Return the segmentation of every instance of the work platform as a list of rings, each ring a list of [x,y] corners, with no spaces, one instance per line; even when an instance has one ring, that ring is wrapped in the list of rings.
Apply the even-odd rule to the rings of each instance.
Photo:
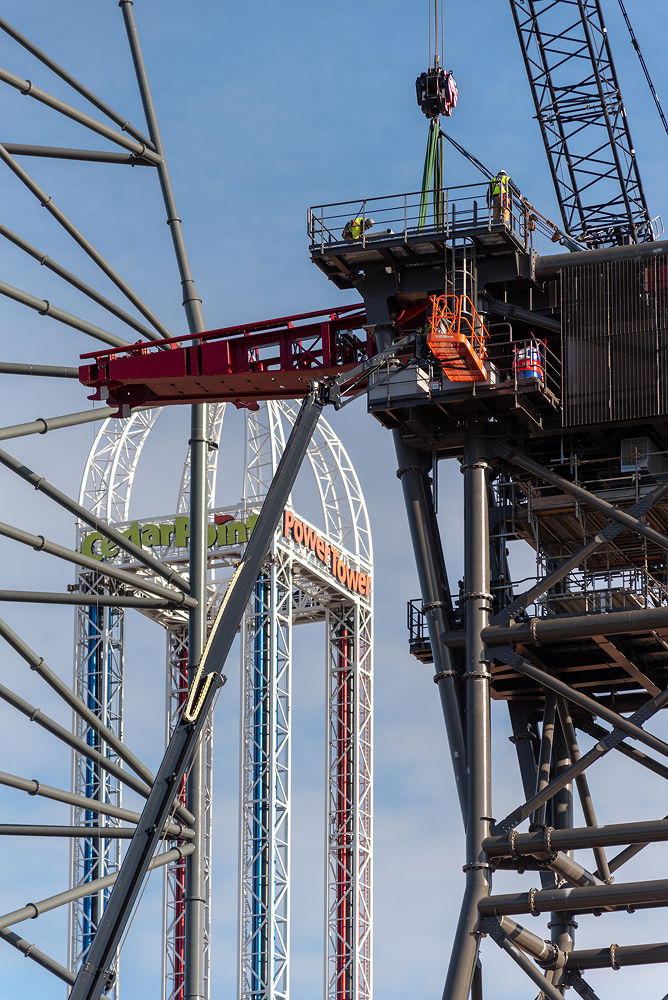
[[[390,267],[397,273],[425,267],[443,267],[447,255],[458,240],[466,240],[480,258],[527,252],[531,250],[535,222],[528,207],[517,198],[511,200],[506,209],[494,206],[488,196],[489,185],[478,184],[444,189],[438,195],[437,212],[430,205],[431,219],[421,216],[421,191],[316,206],[309,209],[307,222],[311,259],[341,289],[356,287],[361,275],[372,266]],[[356,218],[362,219],[362,232],[358,240],[342,237],[347,221]],[[369,219],[374,221],[370,229],[364,228]]]

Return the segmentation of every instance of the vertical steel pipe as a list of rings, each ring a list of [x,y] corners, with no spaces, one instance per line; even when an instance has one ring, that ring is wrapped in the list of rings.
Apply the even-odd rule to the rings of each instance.
[[[191,408],[190,460],[191,471],[190,490],[190,594],[197,599],[198,606],[190,611],[188,646],[190,676],[194,679],[206,638],[207,587],[206,576],[207,448],[207,404],[198,404]],[[206,329],[201,301],[193,280],[160,134],[159,127],[132,8],[132,0],[120,0],[121,7],[150,138],[161,160],[157,167],[166,213],[180,275],[184,305],[190,333],[199,333]],[[186,931],[186,986],[183,1000],[205,1000],[204,971],[204,926],[205,912],[204,887],[204,759],[200,748],[194,757],[188,781],[188,807],[195,817],[197,837],[195,850],[186,863],[185,927]]]
[[[490,681],[490,674],[486,648],[481,634],[488,622],[491,611],[489,556],[488,462],[485,456],[485,441],[480,432],[480,425],[473,422],[466,431],[462,469],[464,478],[465,591],[464,596],[466,634],[466,669],[465,673],[467,788],[465,891],[442,1000],[468,1000],[477,961],[480,937],[478,903],[490,892],[490,868],[482,847],[483,839],[488,836],[491,813]]]
[[[450,629],[449,614],[451,599],[440,536],[428,479],[428,468],[421,455],[405,444],[400,430],[394,430],[393,435],[398,464],[398,476],[401,482],[423,605],[432,651],[435,675],[442,707],[460,806],[465,821],[466,813],[466,747],[463,729],[463,712],[461,703],[460,682],[456,676],[450,650],[443,643],[441,637]],[[395,331],[391,326],[376,327],[375,336],[379,351],[388,349],[392,344]]]
[[[573,950],[577,925],[572,913],[565,911],[552,911],[550,918],[551,941],[560,952],[567,953]],[[549,803],[551,814],[551,825],[556,829],[569,829],[573,827],[573,785],[571,781],[560,789]],[[553,749],[553,767],[556,778],[568,770],[572,763],[568,746],[560,719],[556,717]],[[553,982],[563,995],[565,988],[562,971],[557,970],[553,977]],[[566,857],[572,856],[572,851]]]

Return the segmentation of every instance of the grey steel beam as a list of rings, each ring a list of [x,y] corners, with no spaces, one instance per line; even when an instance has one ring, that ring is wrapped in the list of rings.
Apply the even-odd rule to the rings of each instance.
[[[65,116],[111,142],[122,147],[135,154],[143,157],[155,165],[161,162],[161,157],[147,146],[119,132],[36,86],[30,81],[22,78],[7,70],[0,68],[0,81],[20,92],[23,96],[27,96]]]
[[[159,127],[132,8],[132,0],[118,0],[123,16],[138,85],[151,142],[160,159],[157,167],[169,228],[173,243],[176,260],[180,275],[183,296],[182,300],[188,322],[190,333],[200,333],[206,329],[201,303],[191,272],[182,231],[182,221],[178,213],[160,134]]]
[[[139,311],[156,331],[152,339],[158,340],[171,337],[171,332],[153,313],[149,308],[125,281],[58,207],[53,200],[32,178],[0,143],[0,158],[74,240]]]
[[[603,719],[632,738],[641,742],[663,756],[668,757],[668,744],[629,720],[567,684],[548,672],[533,665],[509,647],[498,651],[499,657],[516,671],[534,680],[544,688],[552,691],[594,715]]]
[[[485,629],[484,637],[489,646],[500,646],[510,643],[521,645],[537,643],[549,643],[596,636],[631,634],[655,630],[668,629],[668,608],[664,606],[655,608],[640,608],[635,610],[613,611],[599,614],[563,615],[547,618],[536,618],[510,625],[492,625]]]
[[[20,713],[68,746],[95,763],[101,769],[113,775],[121,782],[145,798],[149,795],[150,787],[131,773],[127,772],[118,764],[73,734],[54,720],[0,683],[0,699],[10,705]]]
[[[18,824],[0,824],[0,836],[9,836],[78,839],[98,838],[107,839],[131,839],[134,834],[134,827],[106,827]],[[195,834],[193,830],[184,830],[179,839],[193,839]]]
[[[124,164],[132,166],[155,166],[155,162],[142,155],[131,153],[126,154],[75,148],[57,147],[4,142],[2,144],[10,155],[62,159],[77,161],[98,162],[113,164]]]
[[[525,928],[507,916],[502,916],[498,922],[505,935],[514,943],[530,954],[543,965],[549,966],[558,962],[561,956],[557,947],[551,942],[546,941]]]
[[[0,635],[28,664],[73,710],[130,768],[150,786],[155,780],[154,775],[143,763],[121,740],[65,683],[47,664],[43,657],[37,655],[5,622],[0,619]],[[186,824],[192,824],[195,817],[184,807],[178,807],[177,816]]]
[[[176,606],[181,606],[190,608],[196,605],[196,599],[180,591],[172,591],[141,576],[88,556],[47,540],[43,536],[30,533],[0,521],[0,535],[10,538],[20,543],[31,547],[38,551],[53,555],[68,562],[91,569],[97,573],[120,581],[135,589],[166,599]]]
[[[74,973],[61,965],[55,960],[15,933],[6,929],[0,929],[0,938],[22,953],[25,957],[30,959],[68,984],[72,984],[75,978]]]
[[[494,624],[507,622],[564,579],[573,570],[581,565],[604,545],[612,541],[625,529],[620,523],[612,523],[598,533],[574,555],[568,558],[524,593],[519,595],[505,608],[500,611],[493,619]],[[629,509],[628,513],[637,518],[645,514],[668,495],[668,482],[666,482],[640,500]]]
[[[535,263],[535,274],[538,279],[543,280],[547,278],[557,277],[562,270],[587,264],[602,263],[608,261],[651,258],[668,253],[668,241],[657,241],[643,244],[603,248],[590,251],[573,252],[537,257]]]
[[[166,599],[104,594],[85,594],[81,592],[64,593],[54,592],[22,591],[0,591],[0,602],[47,604],[56,604],[72,606],[89,606],[93,603],[100,607],[122,607],[148,609],[161,609],[173,607],[172,602]]]
[[[189,613],[188,644],[188,673],[189,685],[194,687],[197,681],[199,666],[206,640],[207,590],[206,586],[207,564],[206,544],[208,497],[208,406],[200,404],[191,407],[190,455],[190,523],[189,576],[192,596],[197,598],[198,606]],[[186,946],[184,1000],[205,1000],[204,967],[205,883],[206,846],[203,836],[198,839],[197,848],[185,866],[185,942]],[[190,811],[197,816],[197,828],[201,829],[205,823],[204,804],[206,789],[206,779],[204,755],[200,744],[188,776],[186,802]]]
[[[608,752],[625,738],[625,731],[616,727],[577,761],[573,763],[559,775],[553,779],[547,787],[510,813],[494,827],[494,833],[509,832],[530,816],[541,803],[551,798]],[[630,721],[638,726],[645,722],[668,704],[668,687],[658,695],[647,700],[631,717]]]
[[[194,684],[206,640],[207,591],[206,585],[207,541],[206,517],[208,502],[207,466],[209,442],[207,438],[208,408],[204,403],[191,407],[190,450],[190,544],[189,557],[190,593],[196,602],[189,616],[188,637],[188,663],[189,683]],[[159,126],[136,24],[131,0],[119,0],[149,135],[160,162],[157,167],[166,215],[180,278],[183,303],[190,333],[200,333],[206,329],[202,305],[191,271],[176,203],[162,143]],[[194,854],[186,861],[185,939],[185,965],[184,1000],[204,1000],[204,878],[205,852],[204,837],[200,837]],[[187,784],[187,799],[189,808],[196,817],[196,827],[201,830],[204,819],[205,776],[203,754],[200,747],[194,756]]]
[[[6,440],[34,434],[44,434],[50,431],[106,419],[117,411],[116,407],[105,406],[75,413],[46,418],[39,418],[33,421],[0,428],[0,440]]]
[[[558,698],[557,704],[560,721],[572,763],[576,763],[580,759],[581,755],[569,706],[563,698]],[[575,780],[584,818],[588,827],[595,829],[598,825],[595,810],[586,774],[579,774]],[[597,874],[606,882],[610,880],[610,872],[604,849],[601,846],[594,848],[594,856],[598,867]]]
[[[153,331],[92,287],[8,228],[0,224],[0,235],[37,261],[43,266],[85,295],[127,325],[146,338],[153,339]]]
[[[611,872],[615,872],[625,864],[640,853],[649,844],[644,840],[632,844],[624,850],[619,853],[610,861],[609,866]],[[668,815],[663,819],[668,821]],[[636,840],[635,836],[633,839]]]
[[[668,768],[636,747],[632,747],[623,742],[617,744],[613,749],[666,780],[668,780]],[[589,718],[578,718],[576,725],[578,729],[592,736],[598,741],[608,736],[609,731],[599,725]]]
[[[541,737],[536,778],[535,793],[539,794],[549,783],[552,765],[552,754],[554,742],[556,706],[556,694],[548,691],[545,698]],[[543,802],[532,816],[530,827],[545,827],[545,815],[547,802]]]
[[[505,836],[492,836],[483,841],[483,849],[489,858],[520,856],[534,856],[540,858],[556,850],[568,851],[589,849],[599,846],[622,846],[632,840],[645,844],[668,841],[668,818],[659,820],[613,824],[596,827],[581,827],[559,830],[552,828],[525,834],[511,833]]]
[[[483,840],[490,834],[491,808],[490,674],[488,654],[481,635],[491,614],[489,513],[488,502],[488,464],[483,426],[472,423],[466,430],[462,466],[464,478],[464,537],[465,543],[464,602],[466,634],[466,670],[465,675],[467,791],[465,887],[442,1000],[468,1000],[479,949],[479,904],[490,892],[490,867],[482,849]]]
[[[561,325],[560,321],[544,316],[537,312],[519,307],[511,303],[505,303],[486,293],[483,294],[491,312],[509,319],[516,319],[554,333],[561,333]]]
[[[32,309],[43,315],[88,335],[112,347],[121,347],[128,346],[128,341],[89,322],[52,305],[48,300],[44,300],[4,282],[0,281],[0,294]]]
[[[399,430],[393,430],[393,437],[409,530],[421,592],[424,614],[429,634],[438,689],[461,812],[466,823],[466,743],[463,725],[463,697],[460,680],[455,669],[455,661],[442,638],[450,626],[451,598],[439,529],[423,458],[406,445]],[[376,344],[381,353],[392,348],[394,331],[390,326],[376,328]]]
[[[28,779],[5,772],[0,772],[0,785],[8,787],[25,792],[30,795],[43,797],[60,802],[136,824],[140,818],[140,814],[134,811],[73,793],[53,786],[47,785],[35,779]],[[180,824],[170,822],[163,825],[158,833],[159,837],[166,835],[180,839],[184,827]]]
[[[555,856],[547,861],[549,868],[574,885],[601,885],[605,884],[601,878],[590,872],[577,862],[562,851],[557,851]]]
[[[224,680],[222,671],[280,517],[290,494],[324,404],[324,398],[319,386],[314,386],[303,402],[244,554],[224,597],[201,658],[197,675],[190,687],[189,697],[183,712],[175,727],[134,836],[125,855],[116,884],[103,913],[85,963],[79,971],[69,1000],[97,1000],[110,981],[112,961],[142,884],[148,865],[159,840],[161,828],[172,809],[174,797],[197,746],[218,691]]]
[[[142,564],[184,593],[189,593],[189,583],[180,576],[176,570],[164,564],[148,552],[136,545],[115,528],[88,510],[52,484],[9,454],[0,449],[0,463],[74,516],[105,536]]]
[[[568,480],[549,469],[535,462],[515,449],[501,444],[495,444],[495,454],[512,464],[516,465],[533,475],[561,489],[586,504],[600,511],[609,518],[618,522],[627,529],[642,535],[663,549],[668,551],[668,536],[656,531],[628,512],[624,511],[586,489]]]
[[[504,915],[529,914],[536,916],[551,911],[555,912],[584,913],[601,910],[642,906],[649,908],[668,905],[668,880],[640,881],[602,885],[544,890],[533,889],[525,893],[491,895],[480,900],[479,907],[481,915]]]
[[[606,968],[619,969],[623,967],[664,963],[668,962],[668,942],[650,943],[652,944],[624,945],[611,944],[608,948],[575,950],[566,956],[566,967],[582,969]]]
[[[114,885],[119,875],[118,872],[82,884],[34,903],[30,903],[23,907],[4,915],[0,916],[0,929],[6,928],[28,919],[32,919],[52,910]],[[191,854],[194,848],[194,844],[185,844],[173,848],[154,857],[148,866],[150,871],[181,859]]]
[[[120,127],[122,131],[131,135],[139,142],[153,148],[151,141],[125,118],[110,107],[71,74],[52,59],[32,42],[11,25],[4,18],[0,18],[0,29],[6,33],[58,76],[96,108]]]
[[[522,970],[537,986],[546,1000],[563,1000],[563,996],[534,964],[513,942],[510,937],[505,934],[498,920],[492,917],[483,922],[484,930],[495,942]]]
[[[42,365],[2,362],[0,362],[0,374],[11,374],[31,376],[64,378],[78,380],[79,374],[79,369],[75,367]]]

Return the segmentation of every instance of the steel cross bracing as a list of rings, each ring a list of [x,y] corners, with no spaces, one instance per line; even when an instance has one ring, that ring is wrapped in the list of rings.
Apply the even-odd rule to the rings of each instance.
[[[625,567],[644,573],[668,570],[665,473],[657,477],[640,463],[611,485],[593,468],[586,480],[587,465],[571,453],[546,465],[495,437],[495,426],[481,419],[467,424],[461,470],[464,474],[465,572],[460,601],[462,627],[448,613],[450,601],[441,576],[442,546],[430,525],[432,507],[429,494],[420,488],[419,459],[399,441],[400,471],[409,513],[420,512],[413,538],[427,621],[439,605],[447,627],[430,631],[434,662],[449,664],[435,675],[439,685],[453,679],[462,716],[446,713],[446,727],[456,773],[461,749],[460,718],[464,724],[465,773],[460,775],[466,821],[465,890],[443,996],[447,1000],[496,995],[483,973],[479,953],[482,937],[489,937],[548,1000],[558,1000],[569,987],[586,1000],[602,996],[592,984],[590,972],[666,962],[668,951],[662,941],[627,946],[615,929],[616,943],[580,949],[575,936],[584,930],[587,916],[598,916],[594,929],[604,936],[606,913],[668,906],[668,879],[625,879],[625,866],[651,844],[665,840],[664,819],[634,823],[624,810],[621,823],[600,825],[596,810],[604,803],[610,817],[610,795],[596,801],[597,764],[613,750],[656,779],[668,779],[668,743],[644,725],[668,705],[668,591],[630,589]],[[512,734],[525,798],[499,820],[495,817],[489,731],[490,695],[508,701]],[[547,568],[541,580],[514,596],[505,554],[507,541],[519,537],[531,541]],[[589,576],[590,593],[606,599],[579,608],[579,573]],[[565,530],[569,501],[581,507],[569,535]],[[530,873],[520,891],[508,881],[511,873]],[[598,606],[627,609],[604,614],[590,613]],[[595,738],[582,746],[578,730]],[[542,510],[539,501],[543,496],[555,502]],[[517,829],[529,820],[528,835]],[[623,848],[610,858],[607,848]],[[496,879],[507,884],[494,892]],[[612,499],[623,495],[624,508]]]
[[[509,0],[566,233],[591,248],[655,240],[651,217],[647,206],[630,131],[599,0]]]

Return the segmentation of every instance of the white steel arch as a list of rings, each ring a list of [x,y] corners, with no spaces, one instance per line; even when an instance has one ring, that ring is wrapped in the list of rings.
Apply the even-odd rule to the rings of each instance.
[[[325,987],[326,1000],[371,1000],[371,687],[372,645],[371,604],[323,584],[305,582],[313,566],[297,552],[274,544],[265,572],[273,576],[277,559],[285,569],[282,587],[270,587],[262,601],[260,637],[251,642],[253,610],[243,623],[242,680],[242,747],[257,746],[257,708],[262,703],[272,723],[269,749],[242,766],[241,891],[247,893],[260,850],[265,852],[271,879],[265,903],[258,902],[257,912],[240,910],[240,986],[244,1000],[287,1000],[289,993],[289,783],[291,641],[279,642],[277,636],[290,636],[292,620],[324,620],[328,634],[326,665],[328,721],[327,848],[327,945]],[[325,538],[355,560],[358,567],[372,565],[372,545],[367,509],[356,472],[343,445],[328,422],[321,417],[306,454],[320,501]],[[81,490],[81,503],[112,522],[128,522],[135,475],[142,450],[161,410],[136,411],[128,420],[109,420],[102,425],[86,462]],[[259,509],[276,469],[300,403],[283,401],[261,404],[257,411],[246,411],[243,506],[248,514]],[[181,1000],[179,895],[183,891],[177,867],[166,872],[163,998]],[[209,407],[208,500],[213,509],[224,403]],[[168,715],[183,695],[182,670],[175,682],[173,656],[168,655]],[[185,459],[176,512],[187,513],[190,478],[189,459]],[[340,698],[342,667],[339,621],[347,622],[346,699]],[[259,699],[250,693],[258,662],[266,663],[267,683]],[[203,832],[207,846],[207,889],[210,893],[211,787]],[[265,844],[258,841],[257,808],[272,819]],[[209,956],[211,901],[209,897],[205,933],[208,998],[210,989]],[[265,806],[258,800],[256,784],[259,772],[268,798]],[[212,577],[220,570],[209,568],[209,599],[220,593]],[[211,783],[212,731],[207,732],[208,779]],[[294,592],[296,608],[286,616],[285,602]],[[342,910],[358,916],[342,925]],[[348,791],[343,799],[337,784],[344,780]],[[175,642],[168,626],[168,654]],[[345,778],[341,759],[353,768]],[[263,959],[258,953],[259,939],[267,951]],[[86,664],[74,667],[78,681]],[[250,963],[255,968],[254,979],[247,976]],[[344,853],[348,872],[342,879]],[[267,977],[255,974],[264,967]]]
[[[367,508],[359,480],[347,451],[329,423],[321,416],[308,449],[307,457],[315,479],[321,503],[325,533],[344,547],[369,563],[373,561],[371,534]],[[274,475],[286,440],[284,421],[289,430],[297,415],[299,403],[292,401],[272,401],[261,405],[257,411],[247,411],[246,456],[244,479],[244,496],[250,500],[262,500]]]

